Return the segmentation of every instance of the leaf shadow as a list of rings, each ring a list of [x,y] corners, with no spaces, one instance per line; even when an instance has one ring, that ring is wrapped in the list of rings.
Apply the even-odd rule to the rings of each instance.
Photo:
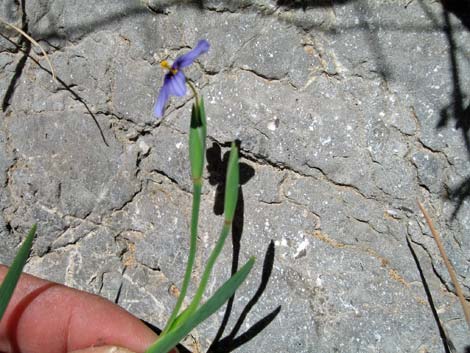
[[[251,299],[246,305],[236,322],[231,331],[226,337],[222,338],[232,311],[235,299],[235,295],[228,300],[223,318],[217,334],[207,352],[210,353],[228,353],[238,348],[252,339],[267,327],[275,318],[281,310],[281,305],[253,325],[243,333],[237,336],[248,314],[259,300],[266,288],[270,278],[274,264],[275,252],[274,242],[271,240],[266,252],[264,259],[260,285]],[[222,147],[226,148],[230,147],[230,143],[220,145],[214,142],[211,147],[207,149],[206,155],[207,163],[207,168],[209,175],[209,183],[217,188],[214,203],[214,212],[217,216],[223,214],[224,200],[225,178],[229,156],[229,151],[222,155]],[[255,174],[254,169],[246,163],[240,162],[240,176],[239,197],[232,227],[232,260],[231,275],[235,274],[238,270],[244,219],[244,202],[242,186],[248,182]],[[143,320],[142,321],[157,334],[162,333],[159,328]],[[177,347],[181,353],[192,353],[180,344]],[[236,144],[240,151],[241,142],[236,140]]]
[[[260,285],[254,295],[246,305],[229,334],[223,338],[221,338],[225,330],[231,314],[232,306],[235,298],[233,296],[227,306],[223,320],[221,325],[213,342],[209,348],[207,353],[226,353],[231,352],[248,342],[255,337],[269,325],[274,320],[281,310],[281,304],[266,316],[259,320],[243,333],[238,335],[240,329],[249,313],[259,300],[264,292],[269,281],[273,267],[275,251],[274,242],[271,240],[265,255]]]
[[[226,337],[222,338],[231,315],[235,299],[235,295],[230,298],[227,304],[223,319],[215,338],[208,350],[208,353],[223,353],[231,352],[252,339],[268,326],[274,319],[281,310],[281,305],[256,323],[245,332],[237,337],[239,331],[247,316],[262,295],[265,290],[272,272],[274,261],[275,250],[273,241],[271,240],[265,255],[261,280],[259,287],[240,315],[232,330]],[[225,179],[225,173],[227,166],[229,155],[227,151],[222,158],[222,148],[218,143],[213,143],[211,147],[207,150],[207,169],[209,173],[209,183],[216,187],[216,194],[214,204],[214,212],[217,216],[223,214]],[[239,198],[232,227],[232,244],[233,246],[231,275],[237,272],[239,264],[240,246],[243,231],[244,215],[244,202],[242,186],[248,182],[254,175],[254,169],[243,161],[240,165],[240,177]],[[236,141],[237,146],[240,150],[241,141]],[[224,147],[229,147],[227,143]]]

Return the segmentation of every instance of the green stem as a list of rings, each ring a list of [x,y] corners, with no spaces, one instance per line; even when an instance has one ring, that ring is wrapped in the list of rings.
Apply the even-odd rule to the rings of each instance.
[[[160,336],[162,336],[168,332],[172,328],[173,323],[176,318],[184,300],[191,277],[193,267],[195,259],[196,254],[197,242],[197,233],[199,213],[201,196],[202,186],[202,180],[193,180],[193,202],[191,224],[190,247],[187,265],[181,290],[179,295],[174,309],[163,331]]]
[[[186,81],[188,85],[192,91],[195,97],[195,99],[198,105],[199,103],[199,97],[196,89],[194,85],[188,80],[186,80]]]
[[[210,276],[216,260],[220,253],[224,245],[226,239],[230,231],[232,222],[226,220],[224,224],[218,240],[207,262],[205,270],[202,276],[201,281],[195,295],[193,299],[188,307],[178,320],[180,322],[184,322],[186,318],[196,311],[198,307],[204,293]]]

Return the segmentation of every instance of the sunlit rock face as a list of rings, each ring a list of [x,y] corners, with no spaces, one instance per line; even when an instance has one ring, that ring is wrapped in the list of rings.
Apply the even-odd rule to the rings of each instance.
[[[58,78],[54,82],[42,52],[11,29],[0,26],[0,185],[0,262],[9,264],[31,224],[38,222],[38,235],[26,270],[42,277],[102,295],[161,329],[170,313],[183,278],[188,249],[191,208],[191,184],[187,146],[191,96],[171,98],[161,121],[153,118],[152,110],[165,73],[159,66],[189,51],[200,38],[210,41],[210,50],[184,71],[204,96],[208,123],[208,151],[201,209],[198,254],[189,293],[193,293],[223,222],[221,206],[227,150],[231,140],[241,140],[241,195],[232,240],[227,242],[208,286],[207,298],[253,254],[257,259],[254,270],[236,295],[229,312],[219,311],[184,340],[191,351],[279,352],[445,352],[431,305],[436,309],[442,325],[459,353],[469,344],[462,310],[436,245],[415,202],[421,199],[431,214],[466,296],[470,298],[470,213],[469,194],[470,163],[469,112],[470,80],[468,8],[447,1],[444,9],[440,2],[355,0],[329,1],[219,0],[215,1],[60,0],[24,1],[4,0],[0,6],[0,17],[28,32],[47,52]]]

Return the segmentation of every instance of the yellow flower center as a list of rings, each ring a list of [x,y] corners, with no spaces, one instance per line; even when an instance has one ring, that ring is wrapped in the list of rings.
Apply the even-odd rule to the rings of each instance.
[[[177,69],[173,69],[169,63],[167,62],[169,61],[163,60],[160,64],[161,67],[170,71],[173,75],[177,73],[178,71]]]

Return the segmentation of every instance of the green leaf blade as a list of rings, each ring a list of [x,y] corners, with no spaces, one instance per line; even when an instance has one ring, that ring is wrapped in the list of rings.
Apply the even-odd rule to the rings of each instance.
[[[24,267],[29,256],[35,234],[36,232],[37,226],[35,223],[30,230],[25,240],[18,251],[8,272],[4,279],[3,283],[0,287],[0,321],[3,316],[9,303],[20,276]]]
[[[201,123],[201,138],[204,142],[206,141],[207,129],[207,123],[205,110],[204,101],[203,97],[201,96],[199,100],[198,106],[199,108],[199,115]]]
[[[251,257],[244,266],[220,287],[213,296],[194,313],[178,326],[174,328],[164,336],[159,338],[154,344],[147,349],[146,353],[167,353],[174,347],[188,334],[198,325],[205,320],[220,308],[235,292],[244,281],[250,272],[255,262],[255,258]]]
[[[193,104],[192,109],[190,125],[189,138],[189,153],[191,168],[191,173],[193,180],[193,182],[200,181],[202,177],[203,171],[205,152],[205,141],[204,130],[205,130],[203,122],[201,119],[201,109],[199,104]]]
[[[238,149],[234,142],[232,144],[228,164],[226,182],[225,195],[224,212],[225,222],[230,223],[233,221],[238,199],[239,187],[239,164]]]

